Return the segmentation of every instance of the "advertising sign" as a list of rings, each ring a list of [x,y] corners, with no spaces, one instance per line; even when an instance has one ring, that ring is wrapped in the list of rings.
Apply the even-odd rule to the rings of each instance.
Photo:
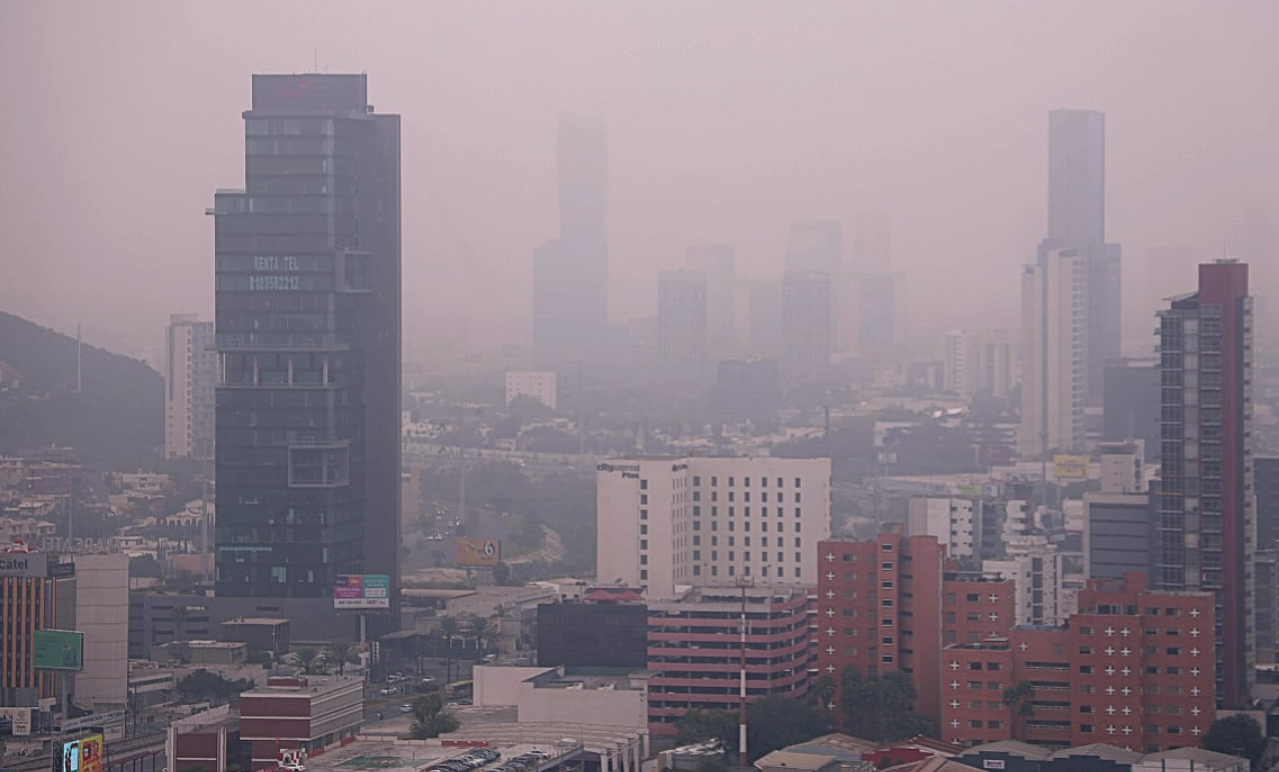
[[[1058,480],[1088,480],[1089,457],[1076,455],[1056,455],[1053,459],[1053,475]]]
[[[0,552],[0,577],[44,578],[47,574],[47,555],[43,553],[29,552]]]
[[[80,670],[83,666],[83,634],[77,631],[67,631],[46,629],[33,631],[33,666],[37,669],[66,670]]]
[[[32,709],[28,707],[0,707],[0,719],[8,719],[11,723],[11,732],[13,736],[29,736],[31,733],[31,715]]]
[[[388,609],[390,605],[390,584],[388,575],[338,575],[334,591],[334,609]]]
[[[79,742],[81,751],[80,772],[102,772],[103,766],[103,756],[104,742],[102,734],[94,734],[83,738]]]
[[[471,567],[494,567],[500,560],[500,542],[493,540],[488,540],[462,537],[457,540],[456,558],[454,563],[458,566]]]
[[[73,741],[64,743],[61,751],[59,768],[61,772],[80,772],[81,758],[80,740]]]

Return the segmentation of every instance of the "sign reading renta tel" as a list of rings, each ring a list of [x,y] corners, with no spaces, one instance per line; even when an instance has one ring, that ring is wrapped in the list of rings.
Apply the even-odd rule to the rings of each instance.
[[[388,575],[338,575],[334,590],[334,608],[339,609],[386,609],[390,607],[390,583]]]

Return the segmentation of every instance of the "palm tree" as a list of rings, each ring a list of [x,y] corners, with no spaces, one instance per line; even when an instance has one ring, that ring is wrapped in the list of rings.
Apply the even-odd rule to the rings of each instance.
[[[495,632],[495,626],[492,619],[478,616],[473,616],[469,618],[470,635],[475,638],[477,649],[481,651],[485,651],[485,643],[489,636]]]
[[[338,640],[331,643],[329,648],[332,656],[336,660],[339,670],[339,675],[344,675],[344,666],[351,658],[355,651],[355,644],[349,641],[343,640]]]
[[[313,647],[303,647],[294,652],[295,657],[299,666],[303,669],[303,673],[308,675],[321,673],[318,660],[319,656],[319,651]]]
[[[442,615],[437,618],[437,631],[446,648],[446,681],[452,681],[451,676],[452,656],[451,652],[452,644],[452,639],[457,636],[460,628],[458,620],[454,617],[446,615]]]

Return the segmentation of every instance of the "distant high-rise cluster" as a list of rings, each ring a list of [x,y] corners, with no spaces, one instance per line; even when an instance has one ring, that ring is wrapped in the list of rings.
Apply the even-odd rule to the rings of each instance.
[[[606,132],[603,123],[593,118],[565,116],[560,123],[557,158],[560,235],[535,250],[533,261],[533,334],[535,354],[540,363],[551,366],[600,356],[607,344],[608,308],[608,252],[606,226],[608,166]]]
[[[1024,269],[1022,287],[1022,419],[1017,445],[1022,456],[1037,456],[1056,450],[1080,449],[1084,443],[1085,408],[1102,404],[1106,361],[1119,356],[1121,345],[1121,266],[1119,245],[1105,243],[1105,120],[1102,112],[1083,110],[1055,110],[1049,113],[1048,235],[1039,246],[1035,262]]]

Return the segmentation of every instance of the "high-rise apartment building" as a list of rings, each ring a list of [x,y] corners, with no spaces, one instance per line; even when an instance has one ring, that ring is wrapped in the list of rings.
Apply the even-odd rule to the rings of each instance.
[[[965,329],[948,332],[945,342],[944,376],[946,390],[955,392],[968,401],[980,392],[996,398],[1007,398],[1012,380],[1012,362],[1011,351],[1006,334],[1000,330]]]
[[[889,213],[883,211],[868,210],[858,212],[855,219],[854,254],[852,269],[857,273],[881,274],[891,272],[891,218]]]
[[[1049,115],[1048,231],[1045,247],[1073,249],[1087,260],[1087,397],[1090,403],[1100,405],[1103,398],[1105,363],[1121,355],[1121,251],[1119,245],[1105,243],[1105,113],[1089,110],[1052,110]]]
[[[1127,358],[1108,362],[1104,374],[1103,439],[1108,442],[1119,442],[1131,439],[1144,441],[1145,452],[1149,458],[1158,459],[1161,452],[1159,404],[1160,385],[1159,362],[1154,358],[1143,359]]]
[[[597,473],[597,558],[599,583],[645,588],[649,601],[678,597],[677,587],[723,585],[744,577],[763,585],[810,587],[816,573],[814,545],[830,536],[830,459],[730,458],[618,458],[600,463]]]
[[[708,364],[708,298],[709,282],[706,272],[691,270],[661,271],[658,280],[657,338],[657,358],[665,381],[692,389],[698,389],[706,380]]]
[[[1253,556],[1256,546],[1252,448],[1252,300],[1248,293],[1248,265],[1231,260],[1199,265],[1198,291],[1175,298],[1159,314],[1162,446],[1162,475],[1156,506],[1157,539],[1153,584],[1157,589],[1213,592],[1216,606],[1217,701],[1222,707],[1241,707],[1248,702],[1254,677]]]
[[[245,113],[245,190],[218,192],[215,198],[216,326],[218,361],[216,462],[218,487],[216,590],[218,596],[331,599],[337,574],[390,574],[392,606],[398,605],[400,484],[400,355],[401,349],[400,124],[398,115],[377,114],[368,101],[365,75],[254,75],[251,109]]]
[[[560,236],[535,250],[533,261],[533,332],[535,353],[541,362],[554,365],[600,355],[607,336],[608,310],[607,187],[607,148],[605,126],[596,119],[567,115],[561,119],[556,155],[560,224]]]
[[[173,314],[166,333],[165,400],[165,458],[211,459],[214,455],[215,433],[215,400],[214,393],[217,377],[217,354],[214,348],[214,322],[199,322],[194,314]]]
[[[1215,717],[1212,694],[1213,662],[1210,635],[1214,613],[1210,594],[1165,592],[1148,588],[1146,574],[1130,573],[1122,581],[1093,579],[1079,595],[1079,609],[1064,626],[1017,627],[997,636],[946,647],[941,653],[941,739],[966,746],[1013,739],[1053,748],[1105,743],[1144,753],[1197,745]]]
[[[780,374],[785,387],[825,384],[829,373],[834,331],[833,307],[834,299],[832,274],[818,271],[786,271],[782,281]]]
[[[1079,449],[1085,441],[1085,412],[1088,382],[1088,260],[1075,249],[1048,249],[1041,247],[1036,264],[1024,268],[1022,279],[1022,392],[1021,419],[1016,447],[1021,455],[1031,457],[1058,451]]]
[[[787,271],[814,272],[833,274],[841,270],[843,266],[843,234],[842,223],[837,220],[808,220],[791,222],[784,267]]]
[[[946,550],[933,535],[905,536],[899,526],[886,526],[873,541],[830,540],[817,545],[818,561],[816,625],[817,671],[838,681],[845,668],[854,667],[864,677],[900,670],[909,674],[918,694],[914,712],[936,719],[940,717],[942,692],[939,686],[946,674],[939,670],[943,645],[975,642],[1006,633],[1013,624],[1015,585],[1011,579],[990,579],[976,573],[947,572]],[[831,703],[839,706],[838,696]]]
[[[553,410],[557,408],[557,374],[552,371],[513,371],[505,374],[505,403],[508,408],[519,398],[527,398],[538,402]]]

